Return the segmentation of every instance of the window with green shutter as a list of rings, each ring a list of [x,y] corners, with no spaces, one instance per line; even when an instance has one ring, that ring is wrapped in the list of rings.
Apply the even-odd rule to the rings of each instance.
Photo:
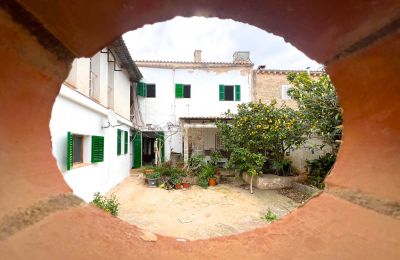
[[[240,85],[221,85],[223,84],[219,85],[219,100],[222,101],[240,101],[241,97],[241,92]]]
[[[117,130],[117,155],[121,155],[121,144],[122,130],[118,129]]]
[[[219,85],[219,101],[224,101],[225,99],[225,86],[223,85]]]
[[[73,134],[70,132],[68,132],[67,135],[67,170],[68,170],[72,169],[73,163]]]
[[[189,84],[176,84],[175,87],[175,97],[178,98],[191,98],[191,85]]]
[[[178,98],[183,98],[184,90],[183,84],[176,84],[175,87],[175,97]]]
[[[137,95],[140,96],[146,97],[147,93],[147,91],[146,84],[142,82],[138,82],[137,85]]]
[[[124,154],[127,154],[128,152],[128,132],[126,131],[124,131]]]
[[[104,160],[104,137],[102,136],[92,136],[91,142],[92,140],[91,151],[91,162],[94,163],[103,162]]]
[[[241,99],[241,90],[240,85],[235,85],[235,101],[240,101]]]

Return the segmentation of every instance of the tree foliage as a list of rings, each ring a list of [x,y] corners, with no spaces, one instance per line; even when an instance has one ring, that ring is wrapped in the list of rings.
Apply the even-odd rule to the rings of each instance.
[[[338,142],[341,138],[342,131],[341,127],[342,123],[342,115],[335,89],[328,75],[324,73],[318,78],[314,79],[306,72],[299,73],[289,73],[287,77],[292,86],[288,92],[289,96],[297,102],[299,110],[299,115],[308,132],[308,136],[319,136],[324,142],[332,147],[335,152],[338,148]]]
[[[242,104],[238,105],[238,114],[233,114],[228,111],[227,116],[233,119],[228,122],[223,121],[217,122],[218,129],[221,135],[221,139],[226,149],[231,152],[230,164],[235,166],[243,171],[251,169],[253,167],[258,168],[261,160],[261,166],[266,160],[275,161],[283,161],[286,155],[305,141],[303,124],[298,120],[299,118],[296,111],[284,105],[277,107],[275,100],[268,105],[260,102]]]

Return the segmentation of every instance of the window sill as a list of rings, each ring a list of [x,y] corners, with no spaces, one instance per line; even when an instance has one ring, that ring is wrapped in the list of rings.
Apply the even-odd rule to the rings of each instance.
[[[91,163],[77,163],[73,164],[73,165],[72,169],[75,169],[91,165]]]

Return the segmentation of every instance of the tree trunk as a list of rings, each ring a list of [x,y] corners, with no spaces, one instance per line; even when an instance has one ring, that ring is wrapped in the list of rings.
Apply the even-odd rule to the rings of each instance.
[[[253,179],[254,175],[251,175],[250,184],[250,191],[252,195],[253,193],[253,184],[252,186],[253,182]]]

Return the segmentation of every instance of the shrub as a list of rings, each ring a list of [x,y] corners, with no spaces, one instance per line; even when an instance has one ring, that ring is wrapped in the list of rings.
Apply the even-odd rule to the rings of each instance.
[[[292,166],[291,168],[292,162],[290,159],[286,158],[279,160],[272,161],[272,169],[274,169],[275,170],[277,175],[286,176],[292,175],[292,170],[291,172]]]
[[[323,182],[336,160],[336,154],[326,153],[325,155],[319,157],[319,158],[309,161],[308,159],[306,162],[306,166],[307,168],[309,173],[307,179],[307,183],[321,189],[325,186]]]
[[[215,167],[210,164],[206,164],[202,169],[200,173],[199,174],[199,186],[204,187],[202,188],[206,188],[208,187],[208,183],[209,179],[215,176]]]
[[[214,151],[212,152],[210,158],[211,156],[210,164],[214,166],[215,167],[217,167],[220,160],[221,160],[222,156],[222,154],[218,151]]]
[[[157,179],[161,177],[161,174],[158,172],[154,172],[145,176],[147,177],[145,178],[150,179]]]
[[[277,215],[271,211],[271,209],[269,208],[267,213],[262,217],[262,219],[267,221],[272,222],[276,220],[277,220]]]
[[[193,155],[189,158],[188,163],[189,171],[192,171],[195,176],[196,174],[196,176],[201,172],[203,167],[206,165],[205,156],[203,155]]]
[[[109,198],[106,197],[99,194],[101,193],[97,192],[94,194],[94,198],[91,204],[93,204],[107,212],[113,215],[113,216],[117,216],[118,214],[118,208],[120,204],[117,200],[115,196],[116,195],[113,195]]]

